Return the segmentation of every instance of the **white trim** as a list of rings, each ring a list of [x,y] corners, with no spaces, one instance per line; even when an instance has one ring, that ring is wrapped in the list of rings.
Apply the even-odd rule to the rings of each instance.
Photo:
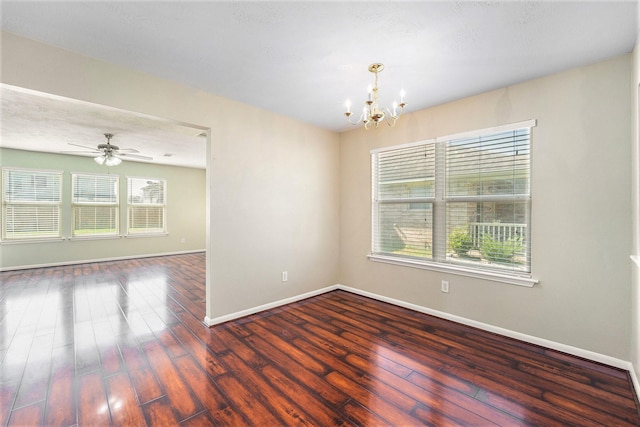
[[[267,310],[275,308],[294,302],[335,290],[342,290],[423,313],[454,322],[522,341],[586,359],[620,369],[628,371],[631,375],[633,383],[636,388],[636,393],[640,390],[640,386],[631,362],[591,351],[503,328],[470,319],[418,305],[339,284],[331,286],[292,297],[214,318],[204,317],[204,324],[210,327],[222,323]]]
[[[631,255],[630,258],[634,263],[637,267],[640,267],[640,256],[638,255]]]
[[[160,232],[156,233],[136,233],[123,235],[124,238],[133,238],[152,237],[162,237],[167,236],[170,234],[167,232]]]
[[[468,268],[458,265],[443,263],[429,263],[421,261],[381,255],[369,254],[367,257],[372,261],[397,265],[441,272],[482,279],[489,280],[526,287],[532,287],[540,281],[533,278],[529,275],[516,275],[504,274],[497,272]]]
[[[119,235],[104,235],[97,234],[93,235],[85,235],[87,236],[82,235],[69,237],[68,240],[73,241],[81,241],[98,240],[102,240],[119,239],[123,236]]]
[[[61,266],[84,264],[93,263],[126,260],[140,258],[163,257],[161,256],[179,255],[205,252],[205,249],[195,249],[197,250],[178,251],[153,254],[130,255],[130,256],[115,257],[95,259],[68,261],[41,264],[27,265],[8,267],[0,267],[0,272],[36,268],[54,267]]]
[[[461,324],[469,326],[500,335],[561,352],[620,369],[625,370],[629,373],[636,394],[640,401],[640,382],[636,374],[632,363],[627,361],[599,353],[514,331],[459,316],[376,294],[339,284],[324,288],[248,309],[214,318],[205,317],[203,322],[206,326],[211,327],[221,323],[233,320],[266,310],[275,308],[338,289],[423,313]]]
[[[634,368],[633,363],[629,362],[628,361],[628,365],[629,365],[627,369],[631,378],[631,379],[638,401],[640,401],[640,382],[638,378]]]
[[[19,171],[32,172],[40,172],[53,173],[57,174],[64,175],[65,170],[53,169],[46,169],[27,167],[2,166],[2,171],[7,170]]]
[[[407,143],[385,147],[370,150],[371,155],[380,153],[388,151],[392,151],[400,149],[404,149],[414,147],[430,144],[436,143],[437,142],[435,138],[428,139],[409,143]]]
[[[497,334],[522,341],[590,360],[610,366],[629,371],[631,363],[627,361],[591,351],[518,332],[484,323],[448,313],[410,303],[342,285],[337,285],[337,288],[343,290],[391,304],[427,314]]]
[[[369,151],[371,155],[383,152],[414,147],[438,142],[448,141],[456,139],[469,138],[476,137],[487,134],[505,132],[525,128],[531,128],[537,125],[537,119],[530,119],[524,121],[501,125],[483,129],[479,129],[452,134],[409,143],[373,149]]]
[[[339,284],[327,287],[299,295],[287,298],[240,311],[212,318],[205,316],[203,322],[209,327],[257,313],[263,311],[275,308],[315,296],[335,290],[340,288]]]
[[[470,138],[476,137],[487,134],[505,132],[518,129],[535,127],[537,123],[535,118],[524,121],[487,128],[469,131],[438,137],[435,138],[437,142],[448,141],[457,139]]]

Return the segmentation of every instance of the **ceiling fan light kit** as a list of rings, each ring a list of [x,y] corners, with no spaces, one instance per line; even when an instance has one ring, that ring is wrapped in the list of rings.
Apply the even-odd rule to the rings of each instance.
[[[378,75],[384,68],[383,63],[374,63],[369,66],[368,70],[375,74],[375,83],[373,87],[369,84],[368,91],[368,95],[361,114],[357,121],[353,122],[351,119],[351,100],[346,100],[346,111],[344,114],[350,124],[355,125],[362,124],[366,131],[375,123],[376,128],[386,119],[386,123],[391,127],[393,127],[407,105],[404,99],[405,95],[404,90],[400,90],[400,102],[393,101],[392,110],[387,107],[381,109],[378,103]],[[388,118],[387,116],[384,110],[388,112]]]
[[[102,154],[94,158],[95,162],[100,165],[112,166],[116,166],[121,163],[121,159],[115,156],[118,151],[120,147],[110,144],[110,141],[114,134],[106,133],[104,135],[107,140],[107,144],[98,144],[98,150],[103,152]]]

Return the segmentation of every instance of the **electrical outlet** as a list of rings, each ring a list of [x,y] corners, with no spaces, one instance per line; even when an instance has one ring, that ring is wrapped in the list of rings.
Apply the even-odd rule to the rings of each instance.
[[[181,238],[181,243],[185,244],[184,243],[186,242],[186,238],[184,237]]]
[[[441,283],[441,291],[444,293],[449,293],[449,282],[444,280],[442,280]]]
[[[288,273],[287,271],[283,271],[282,274],[282,282],[287,282],[288,280]]]

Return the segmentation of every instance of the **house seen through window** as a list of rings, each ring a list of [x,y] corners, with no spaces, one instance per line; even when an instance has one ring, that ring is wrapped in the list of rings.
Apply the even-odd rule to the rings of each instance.
[[[128,199],[128,234],[157,233],[164,233],[166,230],[165,214],[166,208],[166,181],[162,179],[157,179],[130,177],[127,179]]]

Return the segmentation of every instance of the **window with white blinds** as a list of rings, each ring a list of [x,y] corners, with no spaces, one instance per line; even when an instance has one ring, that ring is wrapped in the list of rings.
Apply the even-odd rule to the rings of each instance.
[[[412,257],[422,259],[432,259],[433,207],[435,199],[435,144],[421,144],[388,151],[380,152],[373,155],[373,175],[374,193],[373,216],[374,220],[373,245],[373,253]]]
[[[166,233],[166,181],[162,179],[143,178],[127,177],[128,199],[128,234],[141,234]]]
[[[105,175],[72,173],[72,236],[77,237],[106,236],[114,236],[119,234],[119,177],[115,175]]]
[[[3,168],[2,173],[3,182],[2,199],[2,240],[38,239],[61,238],[61,197],[62,171],[31,170]]]
[[[373,197],[372,256],[381,256],[393,259],[406,259],[413,263],[446,265],[505,274],[526,275],[531,272],[530,211],[531,206],[530,177],[531,127],[535,125],[535,120],[488,130],[467,133],[414,144],[372,151]]]

